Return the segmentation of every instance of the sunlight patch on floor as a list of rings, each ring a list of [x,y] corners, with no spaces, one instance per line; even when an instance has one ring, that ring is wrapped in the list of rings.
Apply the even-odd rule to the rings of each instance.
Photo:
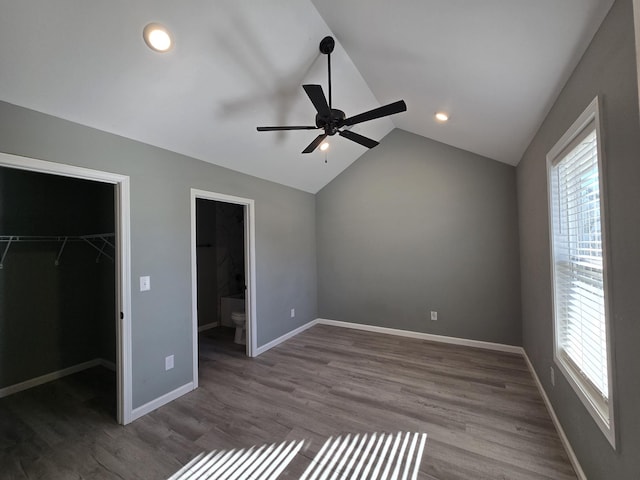
[[[423,433],[398,432],[397,434],[362,434],[342,436],[328,439],[299,480],[323,480],[328,479],[353,480],[357,479],[378,480],[413,480],[417,478],[421,460],[427,435]]]
[[[258,448],[254,447],[246,449],[236,449],[225,451],[214,451],[207,454],[201,453],[168,480],[216,479],[241,480],[249,479],[262,480],[276,479],[302,447],[305,441],[290,441],[277,444],[264,445]]]
[[[298,480],[417,480],[427,435],[426,433],[410,432],[399,432],[395,434],[378,433],[350,434],[328,438]],[[300,441],[289,441],[244,449],[236,449],[201,453],[168,480],[276,480],[305,445],[305,440]]]

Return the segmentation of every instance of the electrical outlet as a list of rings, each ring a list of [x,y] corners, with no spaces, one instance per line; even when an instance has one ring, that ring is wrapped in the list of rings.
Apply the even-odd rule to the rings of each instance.
[[[170,355],[165,358],[165,370],[167,370],[167,371],[174,368],[174,355]]]
[[[296,317],[295,316],[295,308],[292,308],[290,312],[291,319],[292,318]]]
[[[436,321],[438,320],[438,316],[437,311],[431,311],[430,314],[430,318],[432,321]]]
[[[550,369],[550,378],[552,386],[555,386],[555,372],[553,366],[551,366]]]

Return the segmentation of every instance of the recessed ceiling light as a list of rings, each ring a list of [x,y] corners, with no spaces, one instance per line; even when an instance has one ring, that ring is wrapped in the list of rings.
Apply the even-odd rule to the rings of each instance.
[[[143,31],[143,37],[147,45],[153,50],[159,52],[165,52],[171,49],[173,43],[170,35],[167,29],[162,25],[155,23],[151,23],[146,25]]]
[[[322,151],[326,151],[329,147],[329,144],[325,142],[321,144],[320,148]]]
[[[442,112],[439,112],[435,114],[435,118],[439,121],[442,122],[446,122],[449,118],[449,117],[446,113]]]

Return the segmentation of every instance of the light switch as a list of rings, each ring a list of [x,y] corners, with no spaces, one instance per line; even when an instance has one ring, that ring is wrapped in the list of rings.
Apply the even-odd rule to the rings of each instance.
[[[150,276],[141,276],[140,279],[140,291],[149,291],[150,289]]]

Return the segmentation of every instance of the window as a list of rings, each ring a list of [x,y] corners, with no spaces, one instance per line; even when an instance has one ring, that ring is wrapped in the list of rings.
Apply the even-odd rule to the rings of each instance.
[[[596,98],[547,156],[548,168],[554,307],[554,360],[609,441],[615,447],[612,400],[611,370],[606,279],[606,249],[602,187],[602,161],[598,117],[598,103]]]

